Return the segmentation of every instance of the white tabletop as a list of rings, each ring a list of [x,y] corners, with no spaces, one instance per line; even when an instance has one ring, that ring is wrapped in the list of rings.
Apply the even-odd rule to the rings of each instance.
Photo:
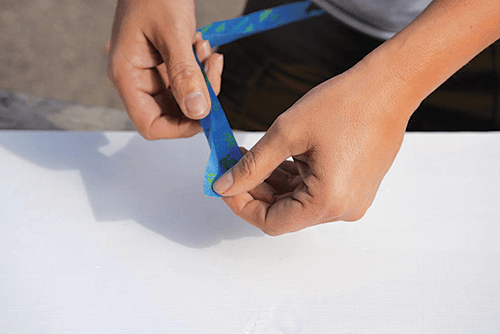
[[[500,133],[407,134],[401,152],[383,182],[374,203],[364,218],[356,223],[330,223],[280,237],[269,237],[233,215],[220,200],[204,197],[202,189],[202,180],[209,149],[202,135],[183,140],[148,142],[133,132],[95,133],[67,132],[4,132],[0,136],[0,333],[420,333],[500,333]],[[251,147],[262,134],[238,133],[239,145]]]

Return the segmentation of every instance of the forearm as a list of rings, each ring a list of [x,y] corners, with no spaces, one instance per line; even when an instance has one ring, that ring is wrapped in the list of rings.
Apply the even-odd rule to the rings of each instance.
[[[500,1],[482,0],[434,0],[424,12],[413,22],[390,40],[384,43],[362,61],[386,71],[386,80],[393,81],[396,87],[400,87],[399,93],[405,95],[404,99],[409,99],[418,104],[470,60],[500,37]]]

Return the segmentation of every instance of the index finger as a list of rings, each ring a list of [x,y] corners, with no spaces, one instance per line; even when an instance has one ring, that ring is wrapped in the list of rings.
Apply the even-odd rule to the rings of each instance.
[[[230,197],[223,197],[222,199],[235,214],[252,225],[260,229],[265,233],[272,236],[298,231],[307,227],[325,222],[318,216],[318,212],[314,208],[312,196],[308,193],[306,185],[302,183],[297,190],[287,196],[283,196],[275,202],[270,204],[253,196],[248,192]]]
[[[191,120],[185,117],[178,118],[168,117],[164,114],[164,110],[172,110],[178,107],[168,90],[164,88],[157,93],[153,94],[146,89],[142,89],[137,79],[140,72],[145,70],[134,68],[127,64],[121,74],[121,78],[117,83],[119,87],[118,91],[132,122],[140,134],[145,138],[150,140],[159,139],[167,139],[185,137],[189,137],[201,131],[201,127],[198,121]]]

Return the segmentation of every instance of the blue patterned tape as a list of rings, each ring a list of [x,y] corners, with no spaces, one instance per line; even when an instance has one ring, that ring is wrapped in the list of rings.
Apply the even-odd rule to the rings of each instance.
[[[323,14],[323,10],[316,8],[309,0],[284,5],[256,12],[236,18],[212,23],[198,30],[202,33],[203,39],[207,40],[213,48],[253,34]],[[212,88],[200,62],[196,56],[196,59],[205,78],[211,100],[211,110],[208,116],[199,121],[203,129],[211,150],[204,177],[203,186],[205,195],[213,197],[220,197],[212,188],[213,182],[240,160],[242,156],[231,128],[220,103]]]
[[[207,163],[203,185],[205,195],[213,197],[221,197],[212,188],[213,182],[241,159],[242,154],[237,144],[228,121],[220,103],[209,81],[197,56],[195,55],[197,61],[204,76],[208,89],[211,101],[211,110],[208,116],[199,121],[203,129],[211,150],[208,162]]]
[[[226,44],[235,40],[260,32],[276,28],[290,23],[299,21],[324,14],[323,10],[318,8],[309,1],[301,1],[255,12],[247,15],[223,21],[214,22],[198,30],[202,33],[203,39],[208,40],[211,46],[215,47]]]

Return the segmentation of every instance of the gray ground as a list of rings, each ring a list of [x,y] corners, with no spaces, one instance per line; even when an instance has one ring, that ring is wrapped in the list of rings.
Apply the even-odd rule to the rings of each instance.
[[[54,129],[101,130],[131,129],[130,124],[118,95],[111,87],[107,78],[107,58],[103,52],[103,47],[110,35],[116,0],[1,0],[0,5],[0,129],[12,128],[21,129],[31,128]],[[213,21],[234,17],[242,11],[244,0],[195,0],[198,28]]]

